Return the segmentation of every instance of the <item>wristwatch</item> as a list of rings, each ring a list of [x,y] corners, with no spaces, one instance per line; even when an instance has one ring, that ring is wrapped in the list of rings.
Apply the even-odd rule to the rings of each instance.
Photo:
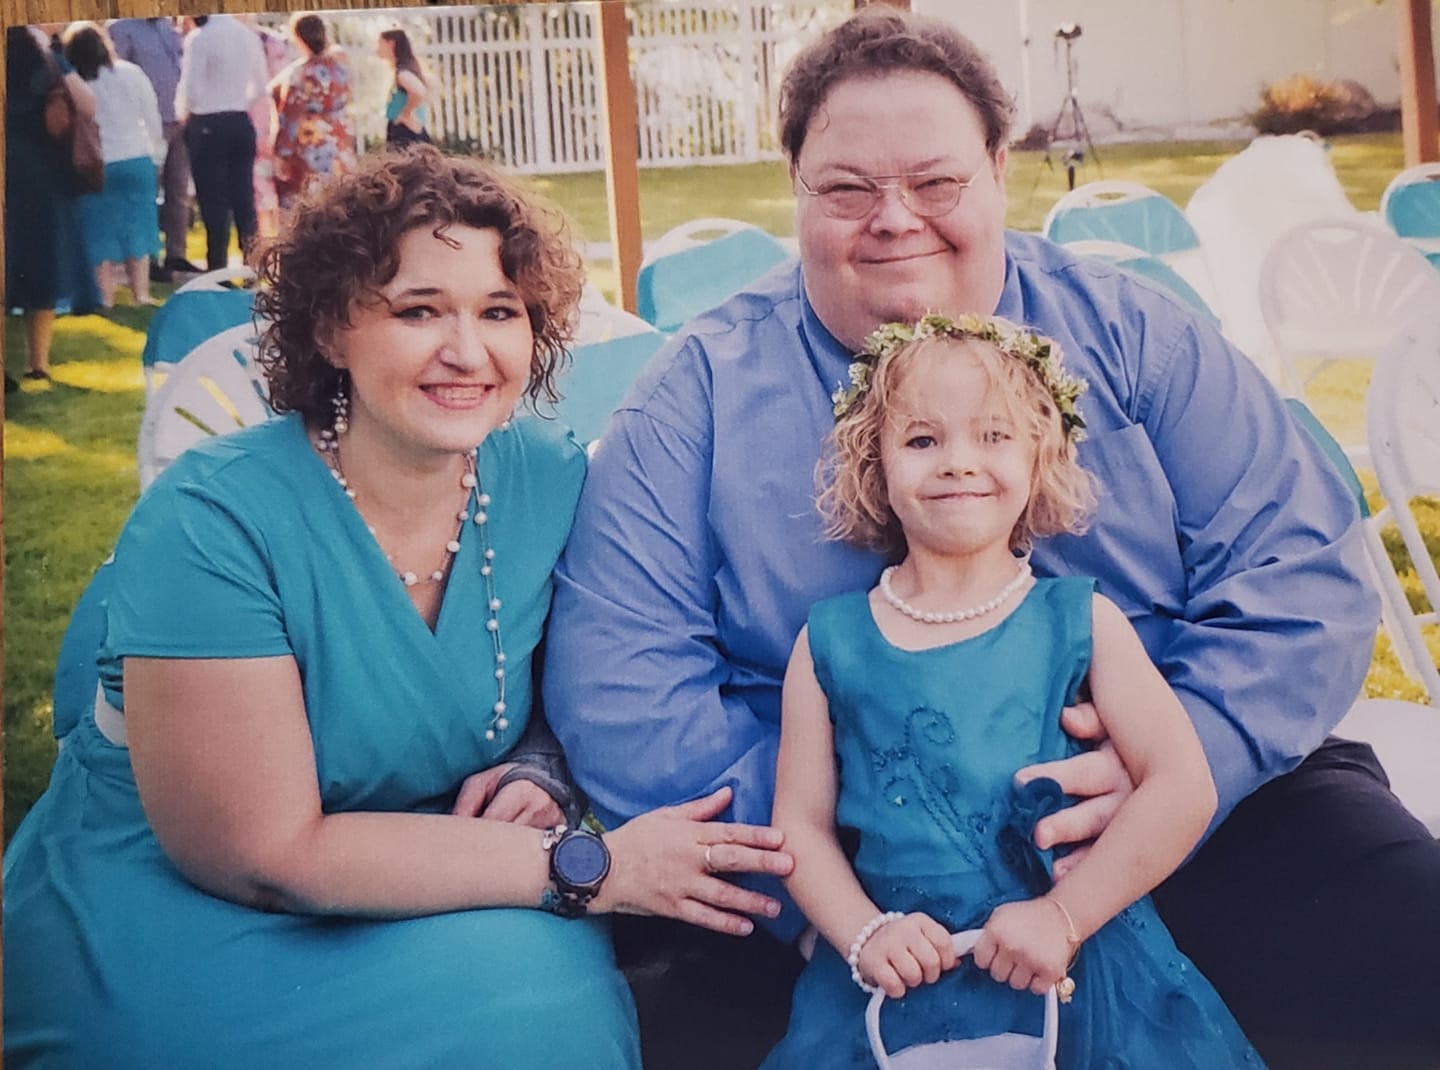
[[[558,825],[543,832],[542,847],[550,853],[550,875],[554,889],[547,889],[541,906],[563,917],[575,918],[585,915],[589,903],[598,892],[610,868],[610,854],[602,838],[585,830]]]

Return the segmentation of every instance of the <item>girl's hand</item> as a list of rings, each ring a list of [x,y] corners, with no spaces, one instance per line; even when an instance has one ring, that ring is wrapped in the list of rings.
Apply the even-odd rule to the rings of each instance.
[[[861,950],[857,964],[862,978],[885,991],[889,998],[900,998],[909,990],[926,983],[934,983],[942,973],[953,968],[958,961],[949,932],[945,927],[924,913],[915,912],[881,926],[865,943]]]
[[[973,953],[976,965],[988,971],[994,979],[1018,990],[1027,990],[1041,996],[1065,976],[1075,950],[1066,922],[1056,904],[1038,899],[1003,904],[995,909],[988,918]]]
[[[641,815],[604,836],[611,855],[611,870],[590,906],[594,912],[618,912],[671,917],[723,933],[744,936],[754,929],[748,915],[776,917],[781,904],[772,897],[740,887],[722,878],[722,874],[762,873],[784,878],[793,870],[793,857],[782,850],[784,836],[777,828],[714,821],[730,802],[731,791],[728,786],[700,799]]]
[[[451,812],[459,816],[478,817],[544,829],[566,822],[565,814],[550,795],[532,782],[516,779],[497,792],[496,786],[503,775],[514,767],[516,763],[504,763],[472,775],[463,782]]]

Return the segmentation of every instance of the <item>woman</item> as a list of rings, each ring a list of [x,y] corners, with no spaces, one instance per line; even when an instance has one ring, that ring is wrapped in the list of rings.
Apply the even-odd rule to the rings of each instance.
[[[386,148],[402,148],[418,142],[429,143],[427,99],[430,93],[427,80],[406,33],[399,28],[380,32],[376,53],[394,68],[394,82],[386,107]]]
[[[51,54],[48,38],[37,29],[17,25],[7,30],[5,176],[5,308],[23,310],[27,379],[50,380],[50,352],[57,307],[65,306],[77,313],[92,311],[98,299],[94,279],[85,261],[75,196],[69,183],[65,151],[47,136],[44,124],[45,97],[58,76],[63,78],[77,109],[87,115],[95,115],[96,101],[91,89],[62,57]]]
[[[325,22],[313,13],[294,16],[289,29],[302,57],[282,72],[271,84],[278,117],[274,142],[274,171],[281,212],[287,211],[312,182],[325,175],[346,173],[355,166],[355,147],[348,116],[351,93],[351,72],[343,51],[329,45]]]
[[[74,22],[63,34],[65,56],[84,80],[93,86],[105,171],[104,189],[84,196],[79,201],[89,262],[96,276],[102,307],[113,308],[119,274],[123,270],[136,304],[150,304],[149,261],[158,250],[157,202],[158,164],[164,160],[165,144],[156,95],[149,79],[137,65],[115,58],[111,44],[101,27],[93,22]]]
[[[602,837],[551,831],[561,812],[531,779],[515,779],[511,754],[533,715],[532,677],[551,590],[550,571],[566,536],[584,469],[583,451],[549,420],[508,418],[520,401],[549,397],[581,290],[581,267],[558,220],[483,165],[426,148],[376,156],[302,198],[285,234],[261,259],[262,356],[278,418],[191,450],[164,472],[138,504],[117,545],[96,713],[69,733],[49,787],[18,831],[5,863],[6,1066],[637,1067],[633,1006],[601,924],[572,916],[616,911],[670,915],[738,935],[779,904],[720,879],[717,872],[789,872],[775,830],[709,822],[728,802],[728,792],[642,816]]]

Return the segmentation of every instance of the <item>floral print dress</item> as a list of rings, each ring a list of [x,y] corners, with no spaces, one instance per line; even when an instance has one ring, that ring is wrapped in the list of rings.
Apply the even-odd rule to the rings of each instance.
[[[330,49],[323,53],[295,63],[277,78],[278,113],[274,144],[275,182],[281,209],[286,211],[300,194],[319,177],[348,172],[355,164],[355,142],[348,115],[351,92],[351,70],[341,51]]]

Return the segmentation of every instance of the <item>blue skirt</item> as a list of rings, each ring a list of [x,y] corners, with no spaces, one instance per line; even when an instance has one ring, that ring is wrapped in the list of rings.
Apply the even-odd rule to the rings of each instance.
[[[149,157],[137,157],[106,164],[104,186],[102,192],[86,195],[80,199],[81,217],[88,259],[92,267],[105,262],[118,262],[155,256],[159,250],[159,229],[157,209],[157,171]]]

